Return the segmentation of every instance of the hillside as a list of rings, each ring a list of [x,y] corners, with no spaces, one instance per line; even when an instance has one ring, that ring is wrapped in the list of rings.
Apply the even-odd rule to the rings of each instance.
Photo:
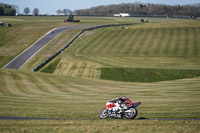
[[[142,101],[142,105],[138,108],[140,113],[138,117],[155,118],[199,118],[199,114],[200,110],[199,106],[199,96],[200,78],[195,78],[178,80],[153,83],[132,83],[116,82],[84,78],[75,78],[62,76],[58,76],[50,74],[36,73],[35,72],[0,69],[0,76],[1,80],[0,93],[1,104],[0,109],[1,109],[0,116],[15,116],[38,117],[71,118],[91,118],[98,119],[98,114],[101,109],[104,108],[106,101],[119,96],[124,95],[133,100]],[[84,104],[87,103],[87,106]]]
[[[122,132],[126,131],[129,132],[133,130],[136,132],[146,131],[144,132],[166,132],[170,130],[174,132],[181,131],[195,132],[199,131],[199,121],[148,121],[144,120],[138,121],[131,121],[125,120],[121,121],[117,120],[109,120],[103,121],[98,119],[98,114],[101,109],[105,107],[105,102],[111,99],[124,95],[135,101],[141,101],[142,105],[138,107],[139,114],[137,118],[161,118],[165,119],[170,118],[174,119],[183,118],[183,119],[190,118],[199,118],[200,106],[199,101],[200,89],[200,78],[194,78],[178,80],[153,83],[132,83],[116,82],[83,78],[75,78],[63,76],[58,76],[50,74],[45,74],[26,71],[18,71],[14,70],[0,69],[0,97],[1,101],[0,108],[0,116],[36,117],[49,118],[68,118],[72,120],[0,120],[0,131],[15,132],[20,132],[24,131],[37,132],[39,131],[44,132],[66,132],[70,131],[77,132],[84,130],[84,132],[90,132],[101,131],[105,132],[118,130]],[[81,118],[86,119],[94,119],[92,120],[81,120]],[[77,118],[74,121],[73,118]]]
[[[199,76],[200,60],[199,38],[200,26],[198,21],[188,20],[177,20],[175,21],[163,21],[144,24],[139,24],[126,27],[121,27],[105,28],[96,30],[88,31],[81,36],[68,50],[61,55],[57,57],[57,59],[48,64],[42,71],[47,72],[50,67],[55,68],[50,72],[59,75],[66,75],[76,77],[103,78],[103,70],[107,69],[106,73],[110,75],[111,78],[104,77],[107,79],[111,79],[116,76],[115,69],[120,70],[122,74],[117,77],[126,76],[128,72],[131,75],[142,75],[139,77],[134,77],[145,79],[145,75],[139,72],[148,71],[154,76],[157,76],[157,79],[161,79],[164,74],[171,73],[168,77],[165,77],[161,80],[169,80],[187,78]],[[138,68],[142,68],[142,71],[137,72],[136,69],[139,70]],[[59,41],[66,39],[61,37]],[[55,40],[54,44],[60,43]],[[129,80],[133,82],[138,80]],[[36,55],[34,62],[37,58]],[[175,77],[172,77],[172,73]],[[153,76],[148,78],[154,78]],[[125,70],[130,70],[129,72]],[[127,78],[131,78],[127,76]]]
[[[1,62],[0,63],[0,67],[4,66],[10,61],[35,42],[42,37],[48,32],[53,29],[59,27],[63,27],[77,25],[91,25],[108,24],[126,21],[130,21],[131,20],[123,19],[121,20],[117,18],[97,18],[95,17],[91,19],[92,18],[84,17],[77,17],[77,19],[81,19],[81,23],[63,23],[62,20],[67,18],[66,16],[62,16],[58,17],[57,16],[53,17],[43,16],[33,16],[35,17],[27,16],[1,16],[0,21],[4,22],[4,26],[0,26],[0,58]],[[9,27],[6,27],[6,24],[10,24],[13,26]]]
[[[76,35],[83,29],[75,29],[64,32],[53,40],[30,60],[19,70],[4,69],[0,67],[0,116],[44,118],[68,118],[64,120],[6,120],[0,119],[0,132],[105,132],[147,132],[152,133],[159,132],[199,132],[200,106],[200,51],[199,43],[200,26],[199,21],[191,20],[165,19],[150,19],[150,23],[140,24],[124,27],[113,27],[87,31],[80,37],[64,52],[58,56],[38,72],[33,72],[32,70],[50,56],[66,45]],[[140,101],[143,103],[137,108],[139,113],[135,120],[117,120],[113,119],[103,120],[99,120],[98,115],[102,108],[105,108],[106,101],[116,98],[122,96],[126,96],[133,101]],[[40,38],[41,35],[53,27],[61,25],[54,16],[54,18],[57,24],[47,27],[43,30],[39,28],[32,32],[35,36],[31,39],[19,40],[20,34],[11,40],[8,34],[15,35],[11,31],[17,31],[20,27],[12,27],[12,29],[2,29],[6,33],[4,36],[4,43],[0,42],[1,65],[5,64],[21,51],[30,45],[36,39]],[[121,23],[138,22],[141,18],[112,18],[80,17],[84,20],[79,24],[100,24]],[[45,17],[37,18],[37,23],[48,20],[52,22],[52,18]],[[23,22],[28,28],[33,23],[22,17]],[[129,80],[136,77],[142,81]],[[21,41],[27,41],[20,48]],[[12,49],[11,52],[6,51],[5,47]],[[145,79],[152,79],[154,80],[146,83]],[[16,19],[9,18],[17,24]],[[161,120],[146,120],[152,118]],[[17,42],[12,45],[13,40]],[[114,79],[119,77],[123,79]],[[8,17],[3,19],[8,20]]]

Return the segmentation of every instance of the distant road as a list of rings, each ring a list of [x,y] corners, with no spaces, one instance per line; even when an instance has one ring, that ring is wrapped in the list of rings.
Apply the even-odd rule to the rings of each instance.
[[[16,57],[10,62],[6,65],[5,64],[4,68],[16,69],[19,69],[27,62],[37,53],[52,40],[61,33],[67,30],[72,29],[85,28],[94,27],[91,25],[86,25],[84,26],[76,26],[62,27],[56,28],[50,31],[45,35],[24,51]]]

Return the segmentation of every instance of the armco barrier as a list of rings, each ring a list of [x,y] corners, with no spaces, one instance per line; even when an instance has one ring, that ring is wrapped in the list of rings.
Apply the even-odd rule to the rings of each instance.
[[[125,26],[137,24],[139,23],[129,23],[127,24],[119,24],[105,25],[98,26],[82,30],[77,36],[73,39],[63,48],[47,59],[39,65],[34,69],[32,70],[36,72],[39,70],[53,59],[60,54],[70,46],[76,39],[86,31],[97,29],[102,28],[108,27],[121,26]]]

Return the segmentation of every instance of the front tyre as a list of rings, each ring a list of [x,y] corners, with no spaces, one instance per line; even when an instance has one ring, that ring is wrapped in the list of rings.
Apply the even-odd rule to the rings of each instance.
[[[99,114],[99,118],[102,119],[106,119],[109,115],[108,114],[108,110],[107,109],[103,109]]]
[[[128,119],[134,119],[137,115],[138,112],[137,109],[133,108],[130,108],[128,111],[130,112],[125,112],[125,118]]]

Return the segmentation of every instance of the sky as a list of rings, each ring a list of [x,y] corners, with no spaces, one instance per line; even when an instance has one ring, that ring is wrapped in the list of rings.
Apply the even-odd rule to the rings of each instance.
[[[180,5],[191,4],[200,3],[200,0],[0,0],[0,3],[4,3],[8,4],[17,5],[19,8],[19,12],[22,13],[25,7],[29,7],[32,14],[32,12],[34,8],[38,8],[40,14],[56,14],[56,11],[59,9],[69,9],[73,10],[80,9],[84,9],[89,8],[94,6],[103,5],[116,4],[127,3],[131,3],[138,2],[147,3],[162,4],[175,5],[179,4]]]

